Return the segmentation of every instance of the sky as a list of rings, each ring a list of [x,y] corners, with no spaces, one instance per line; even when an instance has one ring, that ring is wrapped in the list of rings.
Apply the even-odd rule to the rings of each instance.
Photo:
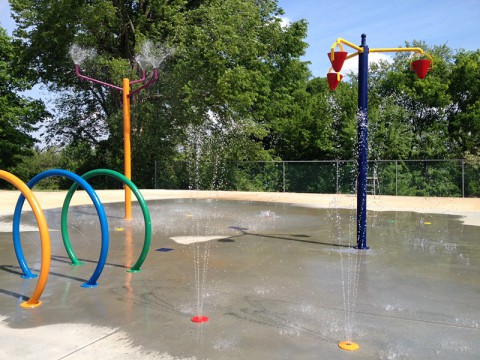
[[[330,64],[327,55],[337,38],[342,38],[352,43],[359,45],[361,41],[361,34],[366,33],[367,45],[371,48],[405,47],[405,41],[422,40],[429,46],[445,44],[454,50],[462,49],[469,50],[476,50],[480,48],[480,0],[336,0],[332,2],[321,0],[278,0],[279,5],[285,12],[285,16],[289,22],[304,19],[308,22],[308,34],[306,41],[309,45],[303,60],[311,62],[310,69],[312,75],[324,77],[330,68]],[[358,67],[358,61],[356,57],[345,63],[342,73],[349,69],[353,70]],[[369,60],[376,60],[379,55],[395,56],[389,53],[370,53]]]
[[[10,34],[15,25],[14,21],[10,18],[10,9],[7,0],[0,0],[0,25],[4,28],[8,30],[6,31]]]
[[[313,76],[325,76],[330,67],[327,55],[336,39],[340,37],[355,44],[360,44],[362,32],[367,35],[367,44],[370,48],[403,47],[406,41],[423,40],[430,46],[447,44],[451,49],[476,50],[480,48],[480,0],[343,0],[336,0],[332,3],[324,0],[278,0],[279,6],[285,11],[284,20],[290,22],[305,19],[308,23],[308,34],[305,40],[309,45],[302,60],[310,62],[310,70]],[[15,25],[11,18],[7,0],[0,0],[0,23],[10,35]],[[383,53],[372,53],[369,57],[371,61],[376,61],[379,57],[387,60],[395,54]],[[342,72],[357,69],[357,61],[354,57],[346,63]]]

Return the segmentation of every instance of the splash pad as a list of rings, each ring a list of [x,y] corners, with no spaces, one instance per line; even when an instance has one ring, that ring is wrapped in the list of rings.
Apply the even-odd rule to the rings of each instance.
[[[348,242],[355,227],[354,204],[345,209],[335,209],[327,200],[324,210],[269,202],[220,201],[221,193],[208,200],[188,199],[148,201],[152,215],[152,247],[172,249],[167,252],[153,252],[147,258],[140,274],[135,275],[119,270],[142,249],[142,242],[128,242],[128,227],[122,218],[123,204],[105,204],[110,228],[124,227],[125,231],[112,231],[109,258],[101,286],[93,290],[83,290],[78,286],[89,272],[87,267],[70,267],[59,232],[52,232],[52,274],[64,274],[50,276],[40,325],[87,323],[125,332],[123,336],[146,353],[167,353],[178,358],[281,358],[285,353],[347,360],[353,355],[338,348],[337,341],[345,338],[341,262],[357,256],[358,250],[338,245]],[[352,324],[353,338],[361,347],[354,353],[359,359],[428,358],[433,352],[438,359],[474,357],[480,347],[476,339],[479,331],[478,306],[473,303],[480,281],[478,277],[478,227],[463,225],[458,216],[438,215],[423,211],[418,212],[370,211],[368,216],[370,248],[359,260],[358,292]],[[204,313],[210,318],[207,323],[200,324],[190,321],[196,310],[193,293],[192,244],[175,242],[172,238],[191,238],[207,232],[212,237]],[[93,205],[70,207],[71,240],[80,259],[87,263],[98,258],[97,240],[89,243],[84,239],[98,239],[99,228],[90,224],[96,215]],[[16,305],[7,297],[2,306],[2,314],[8,316],[9,325],[27,327],[38,319],[14,317]],[[18,277],[8,272],[0,272],[0,280],[4,288],[19,293]],[[130,230],[141,238],[144,227],[139,206],[135,206]],[[51,229],[59,228],[59,213],[49,209],[45,212]],[[188,214],[199,221],[199,228],[182,226]],[[201,192],[174,192],[171,196],[199,197]],[[35,224],[33,214],[25,213],[21,222]],[[4,264],[15,262],[6,258],[8,251],[2,249],[0,262]],[[27,256],[36,247],[26,241],[23,247]],[[146,191],[143,196],[150,198],[165,192]],[[437,199],[426,199],[433,206],[437,205]],[[110,350],[119,346],[112,342]],[[106,338],[105,349],[110,348]]]

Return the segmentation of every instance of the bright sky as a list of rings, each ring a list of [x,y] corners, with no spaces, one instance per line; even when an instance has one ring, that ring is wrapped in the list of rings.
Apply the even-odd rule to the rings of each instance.
[[[454,50],[462,48],[469,50],[476,50],[480,48],[480,0],[337,0],[330,2],[322,0],[279,0],[279,5],[284,9],[286,20],[293,21],[301,19],[306,19],[308,23],[308,36],[306,41],[309,45],[304,60],[311,62],[310,69],[314,76],[325,76],[330,66],[327,54],[335,40],[340,37],[356,44],[360,44],[362,32],[367,35],[367,44],[371,48],[404,46],[404,41],[423,40],[430,46],[446,44]],[[7,0],[0,0],[0,23],[10,34],[15,25],[11,18]],[[342,73],[356,68],[355,58],[346,63]],[[376,53],[370,55],[370,60],[375,60],[375,56],[384,56],[389,55]]]
[[[14,21],[10,18],[10,8],[7,0],[0,0],[0,25],[4,28],[8,30],[6,31],[10,34],[15,25]]]
[[[306,19],[308,23],[308,36],[306,41],[309,45],[304,60],[311,62],[310,69],[313,75],[324,77],[328,71],[330,65],[327,54],[335,40],[340,37],[353,43],[359,45],[361,41],[361,33],[367,34],[367,44],[370,48],[405,47],[405,41],[424,40],[429,46],[445,44],[455,50],[462,48],[468,50],[476,50],[480,48],[480,0],[336,0],[332,2],[321,0],[278,0],[280,7],[284,9],[286,18],[291,21]],[[371,53],[368,58],[374,58],[373,55],[385,55],[389,53]],[[358,64],[358,59],[355,64],[348,64],[349,69]],[[349,63],[356,62],[354,57]],[[345,72],[346,63],[341,73]]]

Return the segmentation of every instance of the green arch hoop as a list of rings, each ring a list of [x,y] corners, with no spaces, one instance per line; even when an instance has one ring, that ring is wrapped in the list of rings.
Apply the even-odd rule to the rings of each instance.
[[[140,268],[144,261],[148,253],[151,241],[151,219],[149,210],[143,197],[136,185],[122,174],[113,170],[105,169],[95,169],[84,174],[81,176],[85,181],[95,176],[102,175],[110,176],[121,181],[130,188],[136,197],[141,207],[143,213],[145,224],[145,236],[144,243],[141,254],[135,264],[131,268],[126,271],[131,272],[141,272]],[[72,266],[79,266],[84,264],[76,257],[71,245],[68,233],[68,209],[72,198],[78,186],[75,182],[67,193],[67,194],[63,204],[61,218],[61,232],[65,248],[72,262]]]

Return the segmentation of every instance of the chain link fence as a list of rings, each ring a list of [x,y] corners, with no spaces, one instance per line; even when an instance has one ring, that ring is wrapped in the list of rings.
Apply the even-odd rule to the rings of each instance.
[[[159,161],[154,161],[153,188],[172,189],[229,190],[246,191],[355,194],[356,189],[357,165],[355,160],[338,160],[336,161],[307,161],[229,162],[214,166],[208,163],[196,167],[197,173],[193,174],[189,173],[190,166],[185,162],[164,164]],[[367,190],[369,194],[386,195],[457,197],[480,197],[480,162],[465,160],[377,160],[368,162]]]

